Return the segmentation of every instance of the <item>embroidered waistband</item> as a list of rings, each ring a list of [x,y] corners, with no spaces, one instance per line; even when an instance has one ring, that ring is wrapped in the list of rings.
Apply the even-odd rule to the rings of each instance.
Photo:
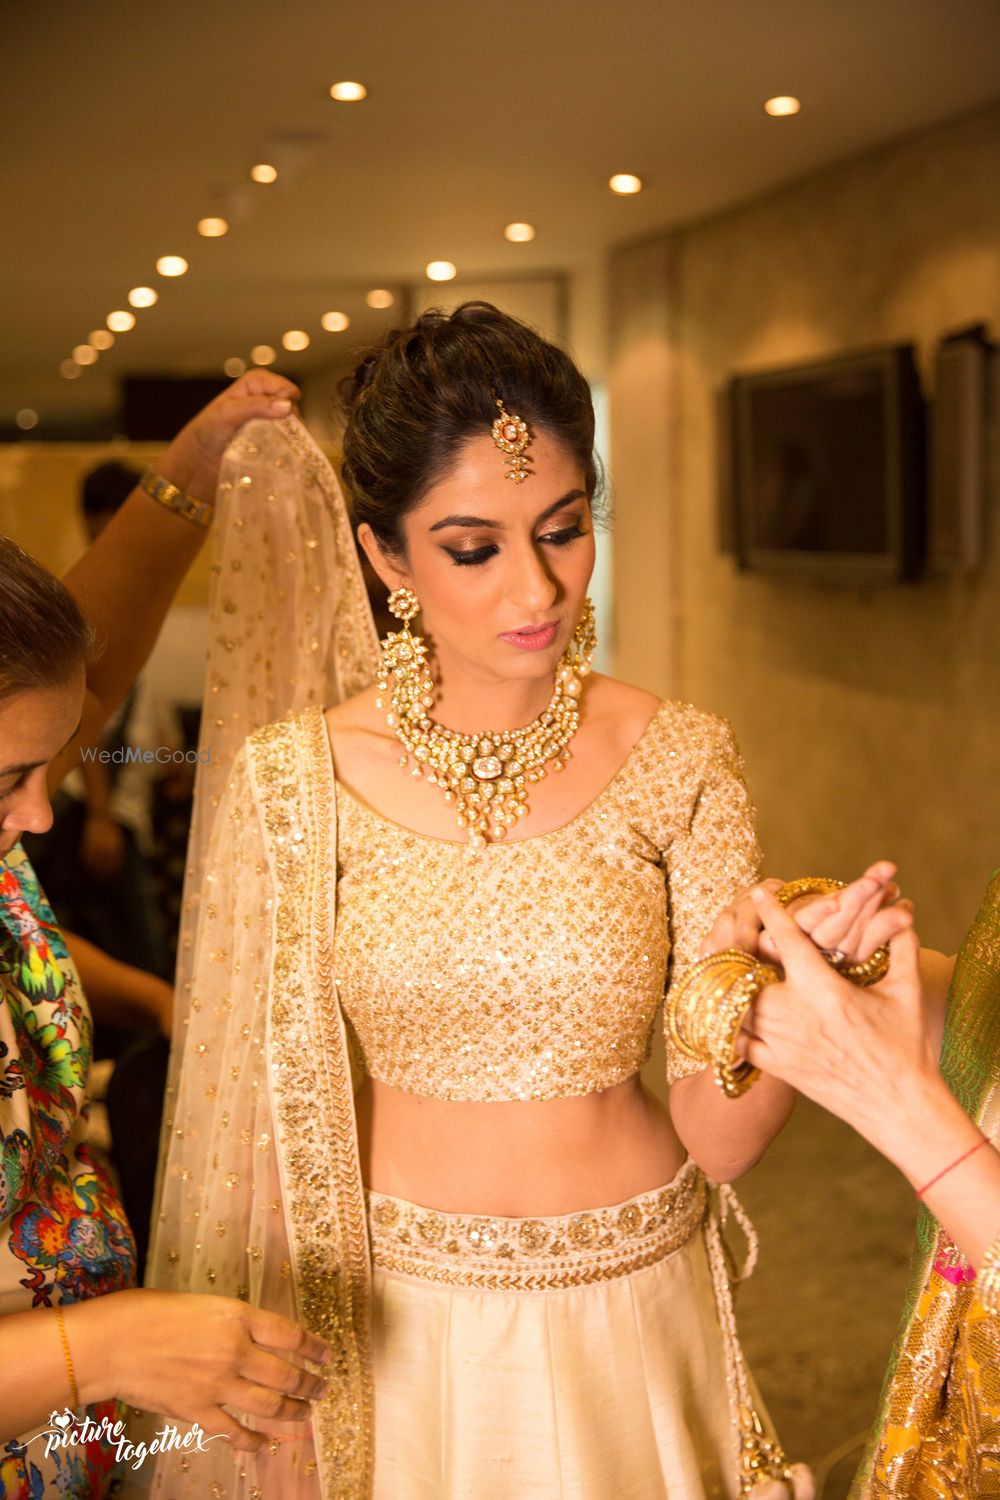
[[[366,1194],[373,1265],[383,1270],[450,1285],[492,1290],[537,1291],[563,1288],[625,1276],[664,1259],[684,1245],[705,1217],[708,1193],[704,1177],[692,1160],[688,1160],[669,1184],[616,1205],[559,1216],[526,1218],[457,1214],[423,1208],[401,1199],[371,1191]]]

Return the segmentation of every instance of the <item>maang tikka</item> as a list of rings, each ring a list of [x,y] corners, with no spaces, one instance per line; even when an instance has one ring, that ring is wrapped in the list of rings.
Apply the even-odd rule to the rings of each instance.
[[[586,597],[571,640],[557,666],[553,693],[545,710],[530,724],[521,728],[464,734],[443,727],[430,719],[434,688],[424,637],[410,632],[409,623],[420,610],[419,599],[406,587],[395,590],[388,596],[388,609],[404,623],[401,631],[391,632],[382,640],[375,704],[404,747],[399,764],[405,769],[413,759],[412,774],[441,787],[446,801],[455,803],[458,827],[468,830],[470,849],[480,850],[487,841],[502,839],[517,819],[527,814],[528,787],[551,771],[561,770],[572,754],[568,745],[579,726],[579,701],[596,646],[593,604]]]
[[[491,432],[494,443],[503,452],[509,455],[506,460],[508,471],[505,477],[521,484],[528,476],[527,461],[523,456],[531,440],[527,425],[519,416],[508,414],[503,401],[494,390],[495,404],[501,413],[493,422]]]

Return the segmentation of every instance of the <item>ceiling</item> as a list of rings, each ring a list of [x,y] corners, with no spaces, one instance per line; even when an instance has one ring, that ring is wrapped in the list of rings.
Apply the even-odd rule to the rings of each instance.
[[[468,281],[574,271],[595,264],[614,243],[705,215],[795,177],[1000,98],[1000,4],[992,0],[506,0],[488,5],[478,0],[301,0],[286,9],[260,1],[176,0],[169,6],[110,0],[88,5],[51,0],[5,14],[0,110],[4,338],[0,358],[0,423],[25,405],[40,411],[39,438],[51,413],[111,408],[123,372],[221,372],[222,361],[295,327],[311,331],[312,347],[289,362],[299,371],[330,363],[390,324],[393,314],[365,308],[367,289],[421,284],[426,261],[447,257]],[[58,365],[139,283],[157,286],[161,300],[72,384],[59,377]],[[616,170],[640,173],[648,186],[637,198],[615,198],[605,184]],[[362,80],[370,94],[362,104],[334,104],[328,85],[341,78]],[[761,102],[777,92],[801,96],[801,115],[771,120]],[[188,257],[190,274],[174,282],[157,277],[154,261],[167,251]],[[233,227],[223,240],[200,240],[196,220],[222,212]],[[250,183],[247,169],[262,158],[280,166],[279,182],[267,188]],[[515,218],[537,226],[533,243],[509,245],[501,229]],[[351,315],[348,333],[321,333],[318,317],[334,307]]]

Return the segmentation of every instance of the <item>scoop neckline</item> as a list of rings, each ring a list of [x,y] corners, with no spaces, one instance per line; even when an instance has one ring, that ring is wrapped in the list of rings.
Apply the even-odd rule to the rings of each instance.
[[[554,838],[572,829],[594,811],[612,792],[628,770],[632,761],[650,734],[655,724],[668,705],[669,700],[662,700],[649,718],[640,734],[629,749],[619,767],[601,790],[579,811],[557,828],[527,835],[521,838],[487,841],[484,849],[503,849]],[[400,833],[423,842],[461,849],[469,847],[466,839],[447,839],[421,832],[400,823],[375,809],[338,777],[327,723],[321,710],[322,726],[335,792],[346,797],[362,812],[379,823]]]

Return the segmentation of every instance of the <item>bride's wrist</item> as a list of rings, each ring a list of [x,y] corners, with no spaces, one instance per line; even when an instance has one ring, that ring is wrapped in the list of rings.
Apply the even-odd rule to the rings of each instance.
[[[953,1161],[968,1147],[976,1143],[981,1133],[951,1093],[940,1074],[915,1078],[889,1100],[869,1135],[871,1141],[908,1179],[916,1190]]]

